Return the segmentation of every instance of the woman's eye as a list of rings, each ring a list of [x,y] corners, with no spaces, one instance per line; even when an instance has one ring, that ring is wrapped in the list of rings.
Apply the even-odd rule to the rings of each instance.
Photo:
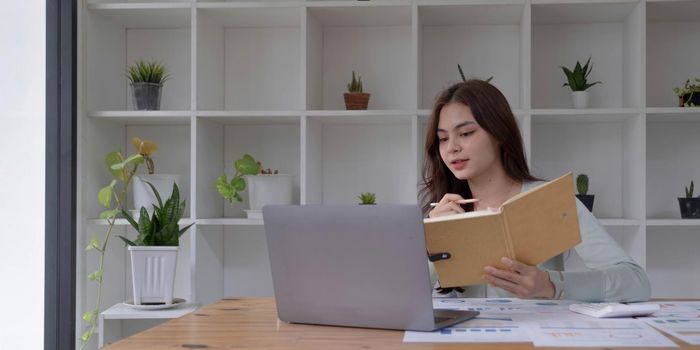
[[[441,143],[447,141],[447,138],[438,138],[439,142]]]
[[[474,133],[474,131],[469,131],[471,132],[466,132],[461,134],[460,136],[468,136]]]

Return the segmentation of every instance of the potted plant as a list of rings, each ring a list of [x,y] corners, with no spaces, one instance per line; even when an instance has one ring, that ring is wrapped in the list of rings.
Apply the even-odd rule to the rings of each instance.
[[[376,196],[374,193],[370,192],[364,192],[357,196],[357,197],[360,201],[359,205],[375,205],[376,203]]]
[[[83,312],[82,319],[87,325],[87,330],[81,335],[81,350],[85,348],[97,328],[97,320],[101,309],[103,278],[105,255],[111,234],[116,222],[116,218],[125,206],[127,190],[140,164],[144,162],[143,157],[137,153],[125,158],[118,150],[107,154],[105,160],[106,166],[114,178],[108,185],[100,189],[98,193],[98,202],[107,209],[100,214],[100,218],[107,220],[107,230],[104,239],[100,240],[97,236],[92,236],[85,250],[99,253],[99,265],[98,269],[89,273],[87,277],[90,281],[97,283],[96,305],[94,309]]]
[[[266,169],[262,166],[261,162],[257,161],[249,154],[246,154],[242,157],[234,162],[235,173],[229,182],[225,171],[216,179],[214,184],[220,195],[231,203],[235,200],[242,203],[242,198],[239,192],[245,190],[247,181],[248,195],[250,209],[245,210],[248,218],[262,218],[262,206],[269,204],[292,204],[293,198],[293,177],[289,174],[279,174],[278,170]]]
[[[467,80],[462,69],[461,65],[459,63],[458,66],[458,70],[461,78],[463,82],[466,82]],[[493,78],[493,76],[492,76],[483,81],[491,83],[490,82]]]
[[[679,103],[679,107],[696,107],[700,106],[700,79],[695,77],[695,82],[692,84],[690,79],[686,80],[684,86],[675,88],[673,90],[678,97]]]
[[[148,62],[140,60],[127,68],[127,77],[131,86],[134,108],[137,110],[159,110],[163,84],[169,77],[164,66],[159,63],[154,61]]]
[[[587,174],[579,174],[576,179],[576,184],[578,193],[576,196],[587,208],[591,213],[592,211],[594,199],[594,195],[590,194],[587,194],[589,187],[589,180]]]
[[[678,199],[681,213],[681,217],[685,219],[700,219],[700,195],[697,197],[693,197],[694,187],[693,181],[690,182],[690,188],[685,187],[685,197],[679,197]]]
[[[133,228],[138,232],[138,237],[133,241],[123,236],[119,236],[127,245],[130,253],[133,285],[133,305],[138,305],[156,303],[169,305],[173,304],[173,294],[177,254],[179,247],[179,239],[193,224],[180,228],[178,223],[185,208],[185,201],[180,202],[179,188],[174,183],[170,197],[163,203],[159,193],[153,185],[147,183],[157,199],[158,204],[153,206],[154,211],[150,218],[145,207],[141,207],[138,222],[126,211],[122,209],[122,214]]]
[[[363,93],[363,87],[361,77],[358,76],[358,79],[356,79],[354,70],[352,73],[352,81],[349,83],[347,85],[348,92],[344,94],[345,105],[347,110],[366,110],[368,106],[370,95],[369,93]]]
[[[181,175],[173,174],[155,174],[155,165],[152,156],[159,149],[155,142],[148,140],[142,140],[138,137],[132,137],[132,144],[137,151],[143,158],[146,165],[148,174],[141,174],[134,177],[133,191],[134,209],[131,215],[138,219],[140,213],[139,208],[143,207],[147,208],[148,214],[152,213],[152,206],[157,203],[157,199],[146,183],[150,183],[157,189],[159,193],[166,193],[172,188],[174,183],[181,183]]]
[[[591,58],[589,58],[583,68],[578,60],[573,70],[573,71],[565,67],[561,66],[567,78],[567,82],[562,85],[561,87],[568,86],[572,89],[573,108],[587,108],[589,97],[587,89],[597,84],[602,84],[602,82],[598,81],[588,84],[587,79],[592,69],[592,64],[589,66]]]

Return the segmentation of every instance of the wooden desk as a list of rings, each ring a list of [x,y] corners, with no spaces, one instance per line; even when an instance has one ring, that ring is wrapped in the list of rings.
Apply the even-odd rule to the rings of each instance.
[[[172,320],[108,346],[107,350],[146,349],[152,350],[165,349],[360,349],[487,349],[495,350],[534,349],[532,343],[402,343],[404,331],[396,331],[294,324],[289,324],[278,320],[273,298],[250,298],[248,299],[226,299],[209,305],[188,315]],[[667,336],[680,345],[680,349],[700,349],[700,346],[690,346],[675,338]]]

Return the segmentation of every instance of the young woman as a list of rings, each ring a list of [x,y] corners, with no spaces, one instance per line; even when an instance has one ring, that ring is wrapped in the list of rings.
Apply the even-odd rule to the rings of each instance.
[[[452,214],[475,210],[487,210],[500,207],[503,202],[515,195],[545,183],[530,174],[525,158],[522,139],[515,119],[507,101],[499,90],[485,81],[471,80],[451,86],[441,93],[434,106],[427,133],[421,195],[424,203],[423,211],[430,217]],[[576,200],[582,242],[574,248],[590,271],[565,272],[562,254],[535,267],[503,257],[502,261],[509,269],[504,271],[487,265],[482,276],[484,284],[454,288],[437,288],[439,294],[463,297],[507,297],[569,299],[588,301],[646,301],[652,293],[646,272],[626,254],[582,203]],[[458,199],[479,198],[477,203],[457,204]],[[439,202],[434,208],[429,207],[430,202]]]

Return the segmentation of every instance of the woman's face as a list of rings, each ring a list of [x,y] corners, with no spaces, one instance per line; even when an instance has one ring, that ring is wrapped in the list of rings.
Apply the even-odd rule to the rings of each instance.
[[[458,179],[464,180],[474,178],[500,163],[499,145],[493,136],[483,129],[476,121],[469,107],[459,102],[451,102],[442,107],[439,117],[437,134],[440,155],[443,161]]]

